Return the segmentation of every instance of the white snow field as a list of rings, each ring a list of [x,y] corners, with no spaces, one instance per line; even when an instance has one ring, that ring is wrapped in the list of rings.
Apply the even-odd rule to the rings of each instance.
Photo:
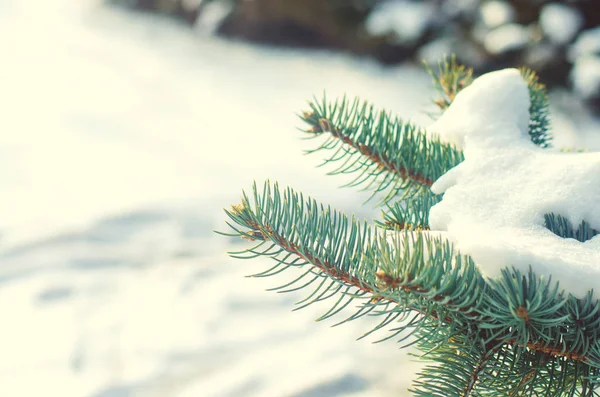
[[[370,328],[368,319],[334,328],[312,321],[327,305],[292,313],[293,303],[300,295],[278,295],[263,289],[284,283],[286,276],[271,280],[243,278],[268,266],[267,260],[241,261],[228,258],[224,252],[244,245],[213,234],[212,229],[226,230],[222,208],[238,202],[241,190],[271,177],[348,212],[371,217],[378,212],[359,204],[369,195],[337,187],[347,181],[326,176],[318,158],[301,154],[317,142],[300,140],[298,112],[305,108],[305,101],[326,90],[329,96],[358,95],[425,125],[429,124],[429,77],[412,66],[384,69],[370,62],[337,55],[266,49],[193,35],[192,31],[171,21],[104,7],[91,1],[58,0],[34,1],[3,0],[0,4],[0,296],[0,396],[123,397],[137,396],[250,397],[380,397],[404,395],[419,366],[391,341],[377,345],[354,339]],[[575,133],[577,125],[565,118],[554,118],[561,132],[555,143],[562,147],[597,146],[597,135]],[[578,122],[591,131],[598,125],[581,117]]]
[[[289,279],[260,280],[243,277],[267,268],[266,259],[244,262],[228,258],[226,251],[244,246],[212,233],[212,229],[226,230],[222,208],[238,202],[242,191],[251,187],[252,181],[273,178],[344,210],[370,216],[377,212],[359,205],[368,195],[337,187],[346,181],[326,176],[324,169],[316,169],[322,158],[302,155],[317,142],[300,140],[298,112],[306,108],[306,100],[327,90],[329,96],[358,95],[423,120],[430,93],[421,91],[430,79],[416,68],[383,69],[371,63],[325,53],[274,51],[200,37],[174,22],[83,2],[60,0],[32,2],[14,1],[0,4],[0,110],[0,312],[3,318],[0,333],[0,396],[122,397],[126,396],[275,397],[394,396],[407,388],[416,370],[412,360],[392,342],[378,345],[354,340],[370,328],[367,320],[332,329],[314,321],[328,306],[292,313],[293,304],[301,295],[287,296],[264,291]]]

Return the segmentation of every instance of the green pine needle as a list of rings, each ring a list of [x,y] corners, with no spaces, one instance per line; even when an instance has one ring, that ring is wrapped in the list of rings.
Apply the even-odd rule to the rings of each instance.
[[[530,109],[529,134],[533,142],[537,145],[544,148],[549,147],[552,139],[549,129],[550,125],[547,91],[545,85],[541,84],[536,73],[528,68],[521,68],[520,71],[528,86],[530,97]]]
[[[339,163],[338,167],[329,174],[355,174],[356,176],[348,186],[362,186],[373,191],[373,196],[379,193],[383,194],[382,204],[387,204],[394,198],[410,196],[428,191],[433,182],[464,159],[463,154],[452,145],[443,143],[439,139],[430,137],[420,128],[412,124],[401,120],[384,111],[377,111],[369,104],[356,99],[351,102],[345,99],[329,103],[325,98],[320,102],[309,103],[311,110],[303,114],[302,119],[311,127],[306,131],[315,136],[327,133],[328,137],[324,143],[310,153],[322,150],[327,150],[333,152],[323,163]]]
[[[438,64],[438,68],[437,72],[430,68],[425,61],[422,63],[432,78],[434,86],[441,96],[433,101],[439,107],[442,112],[447,109],[454,100],[457,94],[472,83],[473,79],[473,69],[457,63],[456,58],[453,54],[449,60],[446,56]]]
[[[441,201],[442,196],[430,193],[405,200],[396,202],[388,206],[388,212],[383,211],[383,221],[376,221],[377,224],[385,229],[394,230],[429,230],[429,213],[432,207]]]
[[[584,220],[576,229],[567,218],[552,213],[544,215],[545,221],[545,227],[557,235],[564,238],[572,238],[582,242],[588,241],[600,233],[600,231],[593,229],[590,224]]]
[[[591,293],[583,300],[564,294],[556,282],[535,275],[531,270],[526,275],[513,268],[506,268],[499,279],[484,279],[472,259],[459,253],[445,239],[428,237],[425,232],[387,231],[346,216],[296,192],[266,183],[262,189],[253,188],[252,201],[245,193],[240,204],[227,211],[234,234],[253,242],[254,246],[231,255],[240,258],[269,257],[276,264],[255,276],[263,277],[276,275],[292,268],[302,268],[289,281],[273,289],[279,292],[309,290],[308,296],[297,303],[299,309],[321,301],[334,302],[318,320],[324,320],[355,308],[340,324],[368,315],[382,316],[381,322],[362,336],[387,330],[387,335],[380,340],[393,339],[404,346],[415,345],[424,353],[423,358],[436,363],[423,373],[414,390],[417,395],[463,396],[468,395],[524,395],[519,393],[536,393],[545,385],[562,396],[577,396],[584,389],[591,390],[597,382],[600,365],[600,304]]]

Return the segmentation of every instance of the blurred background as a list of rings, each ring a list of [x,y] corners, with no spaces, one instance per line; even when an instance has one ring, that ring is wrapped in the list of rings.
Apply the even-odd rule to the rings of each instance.
[[[265,397],[404,396],[420,365],[394,343],[371,344],[386,333],[355,342],[374,323],[369,318],[331,329],[335,321],[313,323],[328,305],[290,312],[302,294],[278,295],[264,290],[290,280],[285,275],[268,280],[243,278],[270,265],[263,260],[243,261],[230,259],[225,252],[243,248],[245,243],[214,235],[213,230],[227,231],[222,208],[238,202],[242,189],[249,190],[253,181],[276,180],[359,217],[379,216],[372,204],[362,205],[369,193],[337,188],[348,180],[326,176],[319,158],[302,154],[318,142],[301,140],[299,114],[313,96],[359,96],[427,127],[434,94],[420,60],[435,64],[441,56],[452,53],[479,73],[503,67],[526,65],[538,70],[550,89],[555,147],[600,150],[600,20],[594,1],[522,1],[216,0],[0,0],[0,311],[3,315],[0,343],[0,395],[115,397],[136,396]]]
[[[460,62],[472,66],[478,73],[522,64],[536,70],[547,84],[572,88],[579,98],[598,105],[600,85],[600,47],[600,15],[597,2],[593,0],[552,1],[544,0],[492,0],[488,1],[466,0],[257,0],[109,0],[138,10],[153,11],[173,16],[201,32],[280,46],[330,49],[372,58],[390,65],[424,60],[433,65],[445,54],[454,53]]]

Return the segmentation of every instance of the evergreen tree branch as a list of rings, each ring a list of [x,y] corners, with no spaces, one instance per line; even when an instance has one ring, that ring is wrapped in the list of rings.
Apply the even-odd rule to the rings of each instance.
[[[480,385],[486,378],[486,368],[493,363],[495,354],[502,347],[498,346],[492,348],[480,344],[476,335],[465,334],[451,338],[449,342],[438,348],[425,358],[436,364],[425,367],[415,383],[416,388],[412,390],[416,396],[462,397],[477,396]]]
[[[599,231],[591,227],[589,223],[584,220],[582,222],[576,229],[566,217],[552,213],[544,214],[545,222],[545,227],[557,235],[564,238],[572,238],[582,242],[588,241],[600,233]]]
[[[435,89],[440,93],[441,97],[433,101],[439,108],[441,112],[445,111],[454,100],[458,93],[472,83],[473,79],[473,69],[457,63],[455,55],[451,55],[450,59],[446,58],[442,59],[438,64],[438,71],[436,72],[429,67],[426,62],[422,63],[432,78]]]
[[[326,149],[334,152],[324,163],[337,162],[341,163],[331,174],[353,173],[358,174],[348,186],[364,185],[365,189],[373,188],[375,194],[384,192],[383,203],[387,203],[393,198],[397,198],[403,190],[403,197],[409,197],[416,193],[428,191],[433,182],[450,169],[459,164],[464,158],[462,153],[451,145],[442,143],[436,138],[431,138],[422,130],[383,111],[377,112],[369,103],[361,103],[356,99],[351,103],[345,98],[330,105],[325,97],[321,103],[314,102],[310,103],[311,111],[305,112],[301,118],[311,126],[307,132],[316,136],[328,133],[330,137],[320,146],[308,153]]]
[[[414,235],[409,233],[394,234],[392,238],[382,231],[349,219],[339,212],[320,206],[313,200],[304,201],[300,195],[287,188],[281,196],[277,186],[273,189],[266,183],[262,196],[258,195],[255,187],[254,206],[245,194],[240,205],[234,207],[227,213],[237,226],[230,224],[238,236],[258,242],[256,247],[232,255],[238,257],[263,255],[270,256],[278,262],[277,266],[260,275],[279,273],[280,267],[313,266],[310,275],[330,278],[344,289],[346,297],[353,297],[352,287],[360,297],[367,299],[366,306],[391,303],[401,306],[393,309],[397,313],[414,311],[438,320],[463,324],[467,316],[471,315],[482,285],[481,277],[477,277],[473,262],[455,254],[450,245],[438,239],[430,239],[418,233]],[[452,268],[452,263],[465,263],[462,267]],[[409,327],[401,327],[396,334],[406,331]],[[290,262],[290,254],[300,260]],[[433,258],[426,258],[426,254],[434,254]],[[430,266],[433,260],[438,266]],[[322,293],[314,295],[323,298]]]
[[[337,325],[366,316],[381,316],[382,320],[360,338],[386,328],[390,333],[379,341],[394,339],[405,346],[415,345],[423,353],[420,357],[435,363],[424,369],[413,391],[420,396],[464,397],[471,396],[598,396],[597,387],[600,382],[600,303],[590,291],[583,300],[564,293],[550,278],[536,276],[531,269],[525,274],[507,264],[498,278],[484,278],[471,258],[457,253],[446,239],[428,234],[430,209],[442,199],[428,190],[433,182],[464,159],[462,152],[427,135],[425,131],[357,100],[328,102],[325,97],[322,102],[310,104],[311,110],[302,115],[313,137],[327,135],[326,141],[312,152],[326,149],[333,152],[324,163],[335,162],[339,165],[332,173],[353,173],[357,175],[349,185],[362,185],[384,195],[382,203],[388,205],[376,227],[355,220],[288,189],[283,192],[267,183],[260,194],[255,185],[252,203],[244,192],[241,204],[226,212],[232,221],[233,235],[254,242],[254,247],[229,254],[241,258],[271,257],[276,265],[253,276],[266,278],[293,268],[302,268],[300,275],[273,290],[280,292],[313,290],[297,304],[296,310],[326,300],[335,302],[318,320],[327,319],[350,307],[356,310]],[[527,84],[531,101],[529,131],[532,142],[546,148],[550,141],[546,90],[532,71],[522,68],[521,73]],[[457,64],[453,58],[439,65],[439,73],[430,72],[443,98],[435,102],[444,111],[460,91],[472,82],[472,71]],[[545,226],[555,234],[585,242],[600,233],[584,221],[575,227],[560,214],[545,214]],[[390,200],[401,199],[390,206]]]
[[[471,258],[455,253],[450,244],[440,239],[429,238],[421,233],[398,232],[390,234],[347,217],[288,189],[281,194],[276,184],[273,189],[267,182],[261,196],[255,187],[253,205],[245,194],[240,205],[227,212],[236,225],[230,225],[238,236],[257,242],[256,247],[233,254],[251,257],[270,256],[278,264],[259,276],[276,274],[290,267],[309,266],[309,272],[278,289],[289,290],[302,289],[316,282],[318,287],[302,302],[303,306],[327,299],[339,293],[341,297],[322,318],[328,318],[345,308],[355,299],[362,299],[358,311],[343,322],[352,320],[369,313],[388,316],[373,331],[416,312],[418,316],[413,320],[392,330],[392,338],[406,332],[416,336],[424,351],[439,349],[440,340],[446,343],[459,334],[484,343],[486,351],[500,351],[511,362],[524,361],[527,352],[537,352],[548,360],[566,359],[568,364],[579,363],[586,368],[600,368],[600,343],[596,343],[600,306],[590,293],[586,299],[576,299],[570,295],[565,297],[549,279],[543,282],[530,271],[526,276],[514,269],[505,269],[501,278],[484,281]]]
[[[528,130],[531,140],[538,146],[545,148],[550,146],[552,138],[550,131],[549,103],[548,102],[547,90],[544,84],[540,83],[537,73],[530,69],[521,67],[520,72],[527,84],[530,98],[530,117]],[[473,70],[457,63],[454,55],[450,59],[446,58],[439,62],[437,72],[433,70],[425,63],[425,66],[432,78],[436,90],[441,94],[441,98],[436,99],[434,102],[440,109],[442,113],[449,107],[454,100],[457,94],[473,82]]]
[[[428,189],[438,178],[463,160],[463,153],[420,129],[366,103],[344,99],[330,103],[325,99],[310,104],[311,109],[301,117],[310,127],[307,132],[313,137],[325,135],[327,139],[314,151],[327,150],[331,152],[325,163],[336,163],[337,167],[331,174],[355,174],[350,186],[361,186],[383,196],[381,203],[386,205],[382,220],[374,227],[326,207],[289,189],[281,191],[267,183],[260,194],[255,185],[252,202],[244,192],[241,204],[226,212],[231,220],[232,235],[255,243],[253,247],[229,254],[238,258],[270,257],[276,264],[254,277],[269,277],[293,268],[302,269],[292,280],[270,290],[288,292],[307,289],[312,292],[296,304],[296,310],[323,301],[334,302],[318,320],[324,320],[353,307],[355,311],[337,325],[366,316],[381,316],[382,320],[360,338],[381,330],[390,331],[380,341],[394,339],[405,346],[416,345],[421,352],[420,358],[434,362],[422,372],[413,391],[420,396],[464,397],[473,396],[598,396],[597,387],[600,383],[600,303],[590,291],[584,299],[578,299],[560,289],[558,283],[530,272],[523,273],[507,264],[498,278],[484,278],[471,258],[456,252],[447,239],[428,233],[430,209],[442,199]],[[550,143],[547,91],[532,70],[520,69],[528,87],[530,99],[529,135],[535,144],[546,148]],[[442,111],[450,106],[460,91],[472,82],[472,70],[457,64],[454,57],[440,63],[437,74],[429,70],[442,97],[435,102]],[[545,214],[545,226],[556,235],[585,242],[600,233],[584,221],[576,227],[559,214]]]
[[[415,231],[429,230],[429,213],[432,207],[440,201],[443,196],[433,194],[429,192],[419,196],[408,199],[404,202],[396,202],[388,206],[388,211],[382,211],[383,221],[376,220],[376,224],[385,229],[392,230],[417,230]]]
[[[532,141],[537,145],[544,148],[549,147],[551,143],[552,137],[549,130],[550,129],[549,106],[547,92],[545,85],[541,84],[537,75],[533,70],[526,68],[521,68],[520,71],[528,86],[530,97],[530,106],[529,111],[530,115],[529,126],[529,134]]]
[[[531,370],[524,375],[523,375],[521,380],[514,389],[510,392],[509,397],[515,397],[519,395],[518,393],[522,390],[522,388],[526,386],[535,375],[537,374],[538,370],[537,368],[532,368]]]

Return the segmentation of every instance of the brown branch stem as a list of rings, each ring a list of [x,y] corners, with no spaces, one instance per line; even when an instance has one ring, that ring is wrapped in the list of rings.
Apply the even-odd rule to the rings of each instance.
[[[377,295],[376,291],[357,277],[344,272],[334,266],[309,253],[302,252],[298,245],[289,241],[283,236],[277,233],[268,225],[259,226],[256,222],[248,222],[247,225],[253,229],[249,234],[257,233],[269,239],[287,251],[298,256],[328,275],[358,289],[363,292],[372,294],[375,301],[386,300],[391,303],[400,303],[388,296],[385,297]],[[589,359],[583,355],[577,353],[565,351],[560,347],[545,345],[531,341],[524,344],[517,343],[515,337],[496,344],[493,340],[487,345],[517,345],[521,347],[525,347],[533,351],[538,351],[556,357],[566,357],[576,361],[585,362]],[[427,289],[417,285],[405,285],[406,280],[396,279],[382,272],[377,272],[376,276],[383,285],[388,288],[398,288],[404,291],[425,294],[429,292]],[[435,319],[439,319],[436,312],[426,313],[416,308],[412,308],[408,307],[408,309],[422,314],[431,316]],[[444,295],[436,295],[430,298],[435,301],[440,301],[446,298]],[[446,317],[441,321],[448,323],[452,322],[452,318]]]
[[[481,356],[476,367],[474,369],[470,376],[469,381],[461,397],[466,397],[470,396],[472,391],[473,391],[479,377],[479,373],[482,371],[488,360],[488,356],[489,352],[484,351]]]
[[[401,165],[396,164],[383,154],[375,153],[372,148],[364,144],[355,142],[347,135],[325,118],[318,119],[318,124],[314,125],[310,132],[315,133],[329,132],[333,136],[349,146],[353,148],[373,162],[380,168],[397,175],[403,180],[408,179],[425,186],[429,187],[433,184],[433,180]]]

